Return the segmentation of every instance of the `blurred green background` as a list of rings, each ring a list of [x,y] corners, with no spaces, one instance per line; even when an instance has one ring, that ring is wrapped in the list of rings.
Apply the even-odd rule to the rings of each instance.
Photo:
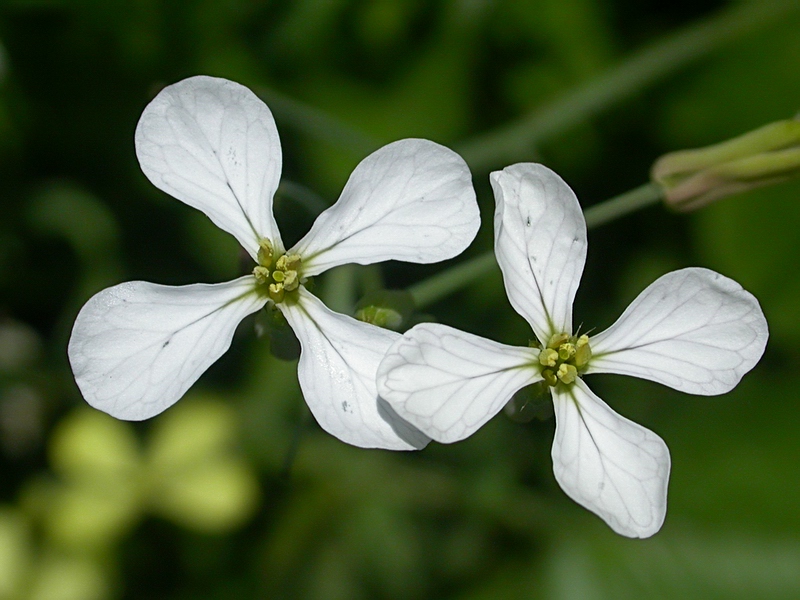
[[[426,137],[459,150],[471,165],[484,221],[477,240],[464,256],[442,265],[341,270],[319,280],[319,293],[346,313],[370,281],[401,289],[491,248],[493,200],[486,175],[516,161],[542,161],[566,178],[586,207],[645,183],[653,160],[667,151],[710,144],[798,113],[800,102],[800,2],[564,0],[2,0],[0,9],[0,599],[199,598],[421,599],[800,598],[799,373],[798,335],[800,183],[787,183],[734,197],[687,216],[655,206],[591,231],[588,262],[575,310],[576,322],[602,330],[654,278],[677,267],[703,265],[736,279],[760,299],[772,333],[765,357],[735,391],[717,399],[687,396],[651,383],[613,376],[593,376],[591,386],[620,413],[656,431],[669,445],[673,460],[668,515],[661,533],[641,542],[622,538],[562,494],[551,473],[552,418],[519,424],[501,414],[465,442],[404,454],[354,449],[323,433],[309,416],[297,386],[295,362],[278,361],[247,319],[229,351],[174,408],[147,423],[121,423],[86,407],[68,371],[66,344],[76,312],[93,292],[131,278],[170,284],[223,281],[244,272],[237,243],[200,214],[155,189],[137,168],[133,131],[144,106],[162,86],[199,73],[226,77],[254,89],[275,113],[284,149],[284,182],[275,207],[287,244],[301,237],[321,208],[334,201],[355,164],[378,146],[402,137]],[[430,318],[508,343],[527,344],[527,326],[509,305],[496,272],[425,309]]]

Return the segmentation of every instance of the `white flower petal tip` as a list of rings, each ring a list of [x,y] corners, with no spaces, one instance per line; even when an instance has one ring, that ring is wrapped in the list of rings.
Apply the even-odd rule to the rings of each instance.
[[[496,200],[495,223],[495,251],[503,276],[508,297],[515,310],[529,322],[540,341],[545,343],[553,333],[572,332],[572,305],[585,263],[587,244],[586,225],[579,203],[573,191],[557,174],[540,164],[520,163],[491,174],[490,179]]]
[[[145,108],[136,129],[135,137],[136,151],[142,170],[155,186],[187,204],[202,211],[219,227],[235,236],[255,260],[260,237],[269,238],[276,246],[283,247],[272,213],[272,199],[278,185],[282,164],[280,141],[272,115],[267,106],[247,88],[231,81],[205,76],[195,76],[166,87]]]
[[[92,406],[120,419],[143,420],[160,413],[176,402],[210,365],[228,349],[237,326],[244,317],[260,309],[265,303],[253,290],[253,278],[248,276],[227,283],[212,285],[201,284],[173,287],[141,282],[128,282],[101,291],[87,302],[77,316],[68,346],[68,354],[75,379],[86,401]]]
[[[530,365],[538,358],[538,349],[507,346],[439,324],[420,324],[411,329],[390,347],[378,370],[378,390],[381,396],[406,420],[437,441],[444,443],[459,441],[469,436],[500,411],[516,391],[541,379]]]
[[[658,382],[684,392],[702,395],[716,395],[730,391],[761,358],[768,340],[768,325],[757,300],[736,282],[710,270],[699,268],[686,268],[662,276],[642,292],[631,304],[614,325],[591,339],[593,356],[587,373],[616,373],[634,376]]]
[[[556,417],[556,431],[552,452],[555,477],[562,489],[575,501],[599,516],[617,533],[631,538],[645,538],[653,535],[661,528],[666,514],[668,481],[670,469],[670,458],[667,446],[658,435],[619,415],[593,394],[582,380],[578,380],[569,389],[553,388]]]
[[[297,371],[302,392],[313,415],[322,428],[342,441],[359,447],[398,450],[416,450],[426,446],[431,439],[404,420],[379,397],[375,383],[378,366],[386,351],[397,338],[399,334],[370,325],[332,311],[302,287],[300,301],[293,305],[283,304],[279,305],[303,347]]]
[[[304,273],[312,276],[338,265],[349,263],[369,264],[387,260],[396,260],[420,263],[438,262],[458,255],[472,242],[479,228],[480,217],[469,169],[463,159],[452,150],[428,140],[406,139],[386,145],[364,159],[353,171],[338,201],[318,217],[308,234],[291,250],[304,256]]]

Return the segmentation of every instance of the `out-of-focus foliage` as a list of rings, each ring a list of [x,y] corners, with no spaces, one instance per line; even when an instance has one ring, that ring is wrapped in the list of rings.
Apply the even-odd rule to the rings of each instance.
[[[590,254],[574,314],[585,330],[604,328],[649,282],[672,268],[695,265],[713,268],[740,282],[760,299],[772,334],[765,358],[737,389],[722,398],[689,397],[650,383],[597,375],[591,386],[618,411],[662,435],[674,458],[668,516],[662,532],[644,542],[622,539],[560,492],[551,471],[552,418],[519,424],[501,414],[464,443],[400,454],[351,448],[322,432],[308,415],[297,385],[295,362],[276,359],[250,319],[241,326],[232,348],[175,408],[145,424],[120,423],[85,407],[69,372],[65,350],[71,324],[83,301],[105,286],[134,278],[174,285],[228,280],[248,270],[235,241],[200,214],[153,188],[138,169],[133,146],[134,126],[148,100],[164,85],[200,73],[230,78],[256,90],[274,111],[284,149],[284,180],[275,208],[287,244],[301,237],[324,205],[333,202],[356,162],[383,143],[414,135],[468,150],[472,140],[543,110],[580,111],[575,95],[653,44],[755,5],[717,0],[694,2],[452,0],[134,1],[8,0],[0,5],[0,560],[0,598],[411,598],[796,598],[800,592],[800,493],[794,482],[800,465],[796,297],[800,184],[787,183],[734,197],[684,217],[654,206],[590,233]],[[773,121],[792,118],[800,108],[800,6],[770,20],[762,16],[785,2],[758,3],[761,16],[708,36],[708,50],[564,128],[501,152],[473,172],[485,223],[468,257],[491,249],[493,205],[487,171],[520,161],[541,161],[562,174],[586,206],[644,183],[653,160],[669,151],[715,143]],[[528,327],[509,306],[499,276],[493,274],[426,309],[430,318],[511,344],[527,344]],[[382,269],[349,267],[320,278],[316,292],[347,313],[365,293],[412,284],[448,267],[391,264]]]

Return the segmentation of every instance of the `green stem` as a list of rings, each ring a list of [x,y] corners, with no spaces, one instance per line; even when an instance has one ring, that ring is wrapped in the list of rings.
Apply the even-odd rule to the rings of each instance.
[[[321,110],[284,95],[270,88],[261,87],[255,91],[279,118],[295,129],[316,139],[326,140],[343,148],[351,149],[356,156],[364,156],[379,148],[381,144],[376,140],[345,124]]]
[[[292,200],[307,211],[311,216],[315,217],[329,207],[329,204],[320,196],[305,186],[282,177],[275,197],[283,197]]]
[[[727,44],[773,23],[800,7],[800,3],[795,0],[769,0],[737,3],[709,18],[692,24],[669,35],[635,53],[622,63],[580,86],[553,102],[531,112],[517,121],[468,141],[455,147],[474,170],[485,170],[529,156],[534,148],[543,141],[563,133],[578,124],[632,96],[690,63],[699,59]]]
[[[494,251],[488,251],[409,287],[407,291],[411,294],[417,308],[426,307],[498,269]],[[645,207],[659,202],[663,197],[662,189],[658,184],[648,183],[589,208],[584,213],[588,229],[594,228]]]
[[[345,264],[332,269],[325,274],[324,288],[322,289],[321,298],[332,311],[348,314],[352,314],[353,308],[355,304],[356,288],[356,278],[357,266],[354,264]]]
[[[663,189],[659,184],[650,182],[613,198],[585,209],[584,214],[588,230],[594,228],[640,209],[660,202],[664,198]]]
[[[417,308],[425,307],[462,288],[497,268],[494,252],[490,251],[458,264],[451,268],[441,272],[412,286],[407,290],[411,295]]]

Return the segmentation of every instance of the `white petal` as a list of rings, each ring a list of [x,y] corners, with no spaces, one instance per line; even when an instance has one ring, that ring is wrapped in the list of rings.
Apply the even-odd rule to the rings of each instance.
[[[214,363],[229,347],[236,327],[243,318],[261,308],[265,302],[254,291],[254,279],[249,275],[227,283],[212,285],[199,284],[177,287],[158,285],[145,282],[128,282],[101,291],[86,303],[77,316],[69,342],[68,353],[75,379],[88,404],[117,418],[129,420],[147,419],[163,411],[176,402],[210,365]]]
[[[708,269],[689,268],[670,273],[658,279],[636,298],[614,325],[590,340],[593,356],[586,373],[606,372],[630,375],[658,382],[684,392],[705,395],[714,395],[728,392],[756,364],[762,355],[768,338],[767,323],[756,299],[736,282]]]
[[[659,530],[665,518],[670,460],[668,448],[661,438],[647,429],[617,414],[590,390],[581,378],[568,388],[558,386],[552,389],[556,416],[556,430],[552,453],[555,477],[561,487],[572,499],[599,516],[616,532],[629,537],[649,537]]]
[[[571,333],[572,321],[572,306],[585,262],[587,242],[585,221],[575,194],[557,174],[542,165],[522,162],[491,174],[490,179],[496,199],[495,224],[495,250],[498,262],[503,274],[507,294],[514,309],[530,323],[540,341],[545,344],[553,333]]]
[[[142,170],[154,185],[189,205],[202,211],[219,227],[235,236],[244,248],[255,258],[261,237],[267,237],[281,250],[283,246],[272,212],[272,200],[279,182],[282,160],[280,143],[274,120],[267,106],[248,89],[232,81],[204,76],[195,76],[164,88],[145,109],[136,129],[135,139],[137,154]]]
[[[451,150],[428,140],[406,139],[389,144],[365,158],[353,171],[338,201],[318,217],[308,234],[291,250],[303,256],[305,275],[315,275],[335,266],[348,263],[369,264],[392,259],[420,263],[431,263],[454,257],[463,251],[475,237],[480,223],[479,214],[469,169],[461,157]]]
[[[378,390],[400,415],[434,439],[443,443],[451,443],[468,437],[495,415],[520,388],[542,379],[537,370],[530,365],[538,360],[538,349],[508,346],[442,325],[426,323],[413,327],[389,349],[378,370]]]
[[[399,417],[378,395],[375,381],[377,368],[386,351],[400,335],[329,310],[318,298],[300,287],[301,298],[295,305],[283,303],[279,305],[300,342],[302,349],[298,370],[300,385],[309,408],[322,428],[342,441],[360,447],[399,450],[421,449],[429,442],[429,438]]]

